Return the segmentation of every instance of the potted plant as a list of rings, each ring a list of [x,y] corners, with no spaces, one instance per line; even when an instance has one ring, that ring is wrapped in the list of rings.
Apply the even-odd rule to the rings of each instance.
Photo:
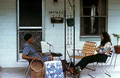
[[[114,37],[117,37],[117,45],[114,46],[115,51],[116,53],[120,53],[120,48],[119,41],[120,35],[116,34],[113,34]]]

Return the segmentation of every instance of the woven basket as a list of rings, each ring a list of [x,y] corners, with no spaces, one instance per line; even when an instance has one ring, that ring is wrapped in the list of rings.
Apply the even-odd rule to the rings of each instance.
[[[44,74],[40,72],[31,71],[31,78],[45,78]]]
[[[39,59],[40,60],[32,60],[31,65],[31,69],[32,69],[31,73],[31,77],[34,78],[44,78],[44,65],[43,61]]]

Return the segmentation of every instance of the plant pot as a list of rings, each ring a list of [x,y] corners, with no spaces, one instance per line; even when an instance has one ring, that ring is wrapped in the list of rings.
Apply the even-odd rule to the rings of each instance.
[[[74,19],[73,18],[69,18],[68,20],[67,18],[67,25],[70,26],[74,26]]]
[[[120,45],[116,45],[115,47],[114,45],[115,53],[120,54]]]

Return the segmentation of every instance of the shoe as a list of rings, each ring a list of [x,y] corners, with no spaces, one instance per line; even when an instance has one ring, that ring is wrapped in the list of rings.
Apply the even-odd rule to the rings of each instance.
[[[51,56],[52,55],[55,57],[59,57],[63,55],[60,53],[55,53],[51,52]]]
[[[68,68],[67,68],[69,72],[75,76],[78,74],[76,70],[72,67]]]
[[[75,70],[78,71],[76,72],[80,74],[81,72],[81,68],[80,67],[76,67]]]

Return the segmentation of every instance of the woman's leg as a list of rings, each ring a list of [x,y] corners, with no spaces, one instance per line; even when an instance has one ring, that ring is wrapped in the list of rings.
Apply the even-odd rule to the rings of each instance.
[[[85,68],[87,65],[87,64],[92,63],[97,61],[97,59],[101,56],[98,54],[95,55],[87,56],[81,59],[82,60],[78,62],[75,66],[76,67],[80,66],[81,70]]]
[[[42,55],[40,59],[44,62],[47,61],[49,61],[53,60],[53,56],[51,55],[43,55],[43,57]]]
[[[87,64],[95,62],[101,62],[106,61],[106,60],[108,56],[104,54],[95,54],[97,55],[87,56],[81,59],[82,60],[78,62],[75,66],[75,67],[69,67],[71,68],[67,69],[74,74],[75,75],[74,73],[75,69],[76,66],[77,68],[79,65],[81,70],[85,68],[87,65]]]
[[[106,61],[108,57],[108,55],[103,54],[99,54],[99,59],[98,57],[97,62],[106,62]]]

